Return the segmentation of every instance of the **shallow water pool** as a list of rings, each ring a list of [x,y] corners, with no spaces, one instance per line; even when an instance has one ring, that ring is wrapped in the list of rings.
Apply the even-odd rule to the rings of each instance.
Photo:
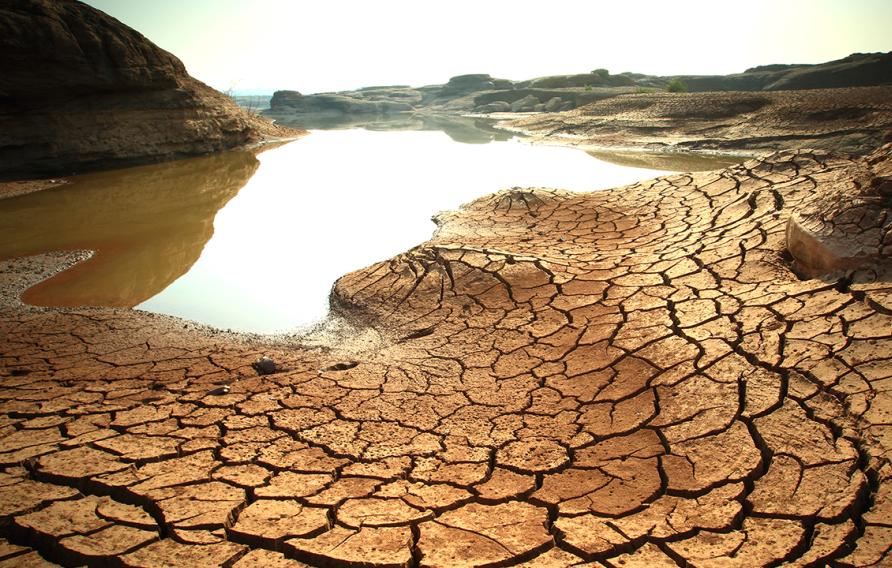
[[[528,144],[516,139],[464,144],[440,131],[372,131],[355,129],[315,131],[305,138],[258,154],[239,152],[79,176],[63,187],[0,201],[0,258],[57,250],[95,249],[93,258],[25,292],[26,303],[53,306],[125,306],[183,317],[226,329],[259,332],[291,331],[315,323],[327,314],[329,289],[339,276],[400,253],[428,239],[434,229],[430,216],[503,188],[540,186],[587,191],[619,186],[661,175],[663,171],[611,163],[572,148]]]

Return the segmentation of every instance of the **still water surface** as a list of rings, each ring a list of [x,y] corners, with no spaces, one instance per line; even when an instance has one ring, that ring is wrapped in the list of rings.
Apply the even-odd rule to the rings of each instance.
[[[428,239],[434,228],[430,216],[502,188],[541,186],[587,191],[627,184],[660,175],[662,171],[611,163],[571,148],[539,146],[491,137],[464,144],[440,131],[374,131],[354,130],[315,131],[308,137],[258,154],[239,152],[80,176],[67,186],[0,201],[0,259],[53,250],[97,250],[93,258],[25,292],[26,303],[53,306],[125,306],[179,316],[226,329],[260,332],[293,330],[313,323],[326,316],[330,286],[341,275],[400,253]],[[724,166],[724,162],[699,164],[700,169]]]

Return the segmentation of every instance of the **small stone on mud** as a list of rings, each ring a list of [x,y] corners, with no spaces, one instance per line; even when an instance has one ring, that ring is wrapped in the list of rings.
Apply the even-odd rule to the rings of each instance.
[[[208,392],[207,395],[214,395],[218,396],[228,394],[230,391],[230,387],[227,385],[223,385]]]
[[[266,375],[275,373],[279,370],[278,366],[273,359],[266,357],[262,357],[253,363],[252,364],[252,368],[260,375]]]

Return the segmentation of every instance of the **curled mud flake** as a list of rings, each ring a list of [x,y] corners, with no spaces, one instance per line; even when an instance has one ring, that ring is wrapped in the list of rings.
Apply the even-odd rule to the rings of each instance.
[[[703,531],[686,540],[668,543],[668,547],[678,556],[695,565],[722,557],[724,565],[744,567],[772,565],[784,559],[802,544],[805,533],[804,527],[798,522],[793,520],[751,517],[744,520],[742,528],[726,533]]]
[[[26,553],[17,555],[7,559],[0,560],[0,567],[5,568],[57,568],[59,564],[47,561],[36,551],[31,551]]]
[[[789,517],[817,518],[823,521],[835,521],[852,508],[861,497],[866,481],[864,474],[855,468],[853,462],[832,463],[803,469],[801,462],[789,456],[777,455],[772,461],[767,473],[756,481],[754,492],[747,498],[756,513]]]
[[[846,549],[855,536],[857,530],[852,521],[848,520],[839,524],[827,524],[819,523],[815,525],[809,549],[801,556],[790,562],[790,566],[801,567],[818,565],[841,555],[842,550]]]
[[[158,528],[157,524],[152,516],[147,513],[144,509],[136,506],[118,502],[108,497],[104,497],[99,500],[96,509],[96,513],[99,517],[120,525],[130,526],[148,531],[153,531],[157,532]]]
[[[37,460],[35,468],[39,475],[62,480],[77,481],[99,475],[108,474],[120,471],[129,468],[129,464],[120,461],[112,454],[85,446],[62,451],[43,456]]]
[[[342,476],[315,494],[304,497],[303,500],[310,504],[320,506],[335,506],[345,501],[350,498],[362,498],[370,495],[384,482],[379,479],[364,477],[348,477]]]
[[[732,526],[739,517],[743,509],[741,497],[745,487],[741,482],[722,486],[696,498],[686,498],[668,495],[661,496],[634,513],[617,519],[602,520],[628,537],[636,540],[646,536],[662,539],[676,538],[680,535],[690,534],[697,530],[713,530],[720,531]]]
[[[124,434],[122,435],[103,439],[95,442],[95,446],[118,455],[121,459],[129,461],[156,461],[168,458],[175,458],[178,454],[181,441],[175,438],[163,436],[151,436]]]
[[[531,473],[539,473],[549,471],[553,471],[566,464],[569,460],[567,449],[556,442],[548,439],[528,439],[508,443],[496,452],[496,459],[499,464],[515,470]]]
[[[169,487],[148,491],[146,496],[155,501],[166,526],[184,529],[213,529],[225,526],[230,523],[233,511],[243,505],[245,501],[244,491],[216,481],[193,485]]]
[[[890,553],[890,548],[889,544],[892,540],[892,527],[875,525],[867,525],[858,540],[856,549],[848,555],[838,559],[839,563],[844,566],[881,566],[889,561]]]
[[[616,556],[611,558],[611,563],[629,568],[677,568],[678,565],[674,559],[669,556],[654,544],[647,543],[632,552]]]
[[[269,470],[258,465],[252,464],[242,464],[238,465],[226,466],[217,469],[213,474],[213,478],[231,483],[240,487],[247,488],[256,488],[265,485],[273,475]]]
[[[671,446],[671,453],[660,459],[669,490],[688,492],[699,492],[718,484],[745,479],[757,472],[763,465],[762,456],[745,425],[735,421],[730,428],[717,434],[676,443]]]
[[[13,557],[19,556],[30,551],[28,547],[18,545],[11,543],[4,539],[0,539],[0,560],[4,560]]]
[[[113,525],[87,535],[80,534],[68,537],[59,541],[59,547],[64,551],[67,558],[76,563],[90,564],[104,561],[110,558],[118,557],[153,542],[159,539],[157,531],[149,531],[121,525]]]
[[[305,537],[330,529],[330,523],[327,509],[303,506],[295,501],[260,499],[239,512],[238,521],[227,531],[231,539],[257,547],[278,548],[286,538]]]
[[[86,497],[70,501],[56,501],[44,509],[15,517],[13,522],[16,528],[36,538],[47,537],[54,539],[59,539],[69,536],[87,534],[111,526],[110,522],[96,515],[96,507],[99,499],[95,497]]]
[[[267,484],[256,488],[253,493],[258,497],[275,499],[280,498],[293,498],[305,497],[316,494],[328,485],[334,479],[330,473],[298,473],[290,471],[283,471],[274,475]]]
[[[71,487],[34,481],[26,478],[22,478],[18,481],[0,487],[0,518],[8,518],[9,516],[33,510],[46,503],[58,500],[66,500],[78,495],[78,491]]]
[[[479,484],[474,486],[474,490],[480,498],[489,501],[500,501],[514,498],[531,491],[535,488],[536,480],[534,476],[529,474],[521,474],[502,468],[496,467],[489,478],[485,481]]]
[[[426,328],[419,329],[410,333],[403,337],[403,341],[407,341],[416,339],[420,339],[432,335],[436,331],[436,327],[428,327]]]
[[[471,500],[472,494],[468,490],[441,483],[431,484],[420,482],[412,482],[399,480],[381,486],[375,495],[381,497],[400,498],[409,505],[420,510],[434,509],[439,510],[455,507],[458,503]]]
[[[314,564],[326,564],[342,566],[373,566],[377,568],[408,568],[412,560],[413,535],[409,527],[386,527],[380,528],[364,527],[357,530],[335,526],[331,530],[313,538],[301,539],[289,539],[284,546],[285,553],[293,557],[306,560]]]
[[[225,531],[221,528],[217,528],[213,530],[208,530],[188,528],[180,529],[176,528],[169,531],[169,536],[175,540],[182,543],[187,544],[201,545],[218,544],[227,540]]]
[[[444,513],[436,519],[421,524],[418,545],[421,555],[421,566],[442,567],[468,565],[468,558],[476,558],[475,563],[488,564],[503,563],[528,557],[545,550],[553,545],[553,536],[546,531],[547,513],[545,509],[518,502],[511,502],[499,505],[468,504],[455,510]]]
[[[197,545],[183,544],[172,539],[167,538],[140,548],[118,558],[120,564],[128,568],[152,568],[160,566],[223,566],[242,556],[247,550],[247,546],[231,542],[222,542],[204,545]]]
[[[232,568],[311,568],[307,564],[288,558],[279,552],[263,549],[253,549],[232,565]]]
[[[414,507],[401,498],[387,498],[367,497],[369,498],[349,499],[338,508],[337,515],[338,521],[347,527],[358,528],[365,526],[375,527],[398,526],[407,526],[432,517],[432,511]]]
[[[539,554],[529,560],[513,565],[522,568],[569,568],[575,566],[589,566],[592,568],[600,568],[605,565],[596,562],[588,563],[580,557],[570,552],[555,547]]]

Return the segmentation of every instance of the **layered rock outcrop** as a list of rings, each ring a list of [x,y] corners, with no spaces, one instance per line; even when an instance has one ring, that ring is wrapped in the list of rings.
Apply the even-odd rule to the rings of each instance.
[[[653,93],[623,95],[596,102],[568,112],[540,114],[503,123],[505,127],[537,136],[542,139],[597,148],[636,148],[661,151],[715,151],[761,153],[766,151],[796,148],[815,148],[864,154],[892,140],[892,86],[833,89],[761,92]]]
[[[870,263],[892,258],[892,161],[884,158],[891,148],[887,147],[860,163],[860,167],[827,182],[812,198],[805,201],[789,219],[786,232],[787,248],[795,261],[794,268],[807,277],[816,277],[837,271],[853,270]]]
[[[180,320],[114,309],[48,311],[5,303],[0,309],[0,558],[12,565],[38,565],[44,557],[68,565],[355,566],[382,567],[531,566],[888,566],[892,511],[892,270],[887,247],[850,269],[804,280],[791,269],[786,229],[791,218],[814,210],[853,241],[865,235],[874,243],[884,201],[859,204],[857,224],[838,196],[868,178],[883,196],[892,153],[890,145],[864,159],[813,151],[787,151],[719,171],[673,175],[622,188],[591,193],[516,188],[481,198],[457,212],[441,214],[435,238],[401,255],[347,275],[333,287],[332,306],[354,325],[323,347],[206,333]],[[18,290],[34,278],[34,258],[0,264],[2,290]],[[275,372],[261,376],[252,364],[265,354],[276,362]]]
[[[564,110],[620,94],[634,91],[634,87],[601,86],[595,89],[569,85],[557,88],[537,85],[534,81],[517,82],[494,78],[486,74],[473,74],[454,77],[443,85],[430,85],[416,88],[407,86],[378,86],[349,91],[303,95],[296,91],[276,91],[270,102],[270,109],[264,113],[284,124],[315,125],[321,121],[342,118],[345,123],[360,117],[385,117],[389,119],[401,114],[454,114],[469,113],[557,111]],[[592,81],[599,80],[599,76],[592,74]]]
[[[295,91],[279,91],[274,95],[267,113],[283,124],[316,125],[322,120],[334,120],[341,116],[346,123],[358,116],[391,118],[394,114],[417,113],[503,113],[558,112],[583,106],[593,102],[643,91],[666,90],[670,82],[680,80],[687,90],[694,92],[715,91],[778,91],[892,85],[892,53],[870,54],[854,54],[841,60],[814,65],[772,65],[749,69],[742,73],[723,76],[655,76],[632,73],[611,74],[605,69],[598,69],[589,73],[550,76],[521,81],[494,78],[486,74],[472,74],[453,77],[447,83],[414,88],[405,85],[369,87],[352,91],[303,95]],[[701,104],[701,99],[692,98],[695,106]]]
[[[297,133],[275,126],[238,108],[229,98],[190,77],[180,61],[122,23],[93,8],[75,0],[11,0],[0,5],[0,110],[0,177],[42,174],[63,174],[203,154],[255,142],[269,137],[292,136]]]
[[[769,91],[838,88],[863,86],[892,85],[892,53],[856,53],[842,59],[818,64],[780,65],[767,65],[748,69],[742,73],[723,76],[678,76],[691,91]]]

